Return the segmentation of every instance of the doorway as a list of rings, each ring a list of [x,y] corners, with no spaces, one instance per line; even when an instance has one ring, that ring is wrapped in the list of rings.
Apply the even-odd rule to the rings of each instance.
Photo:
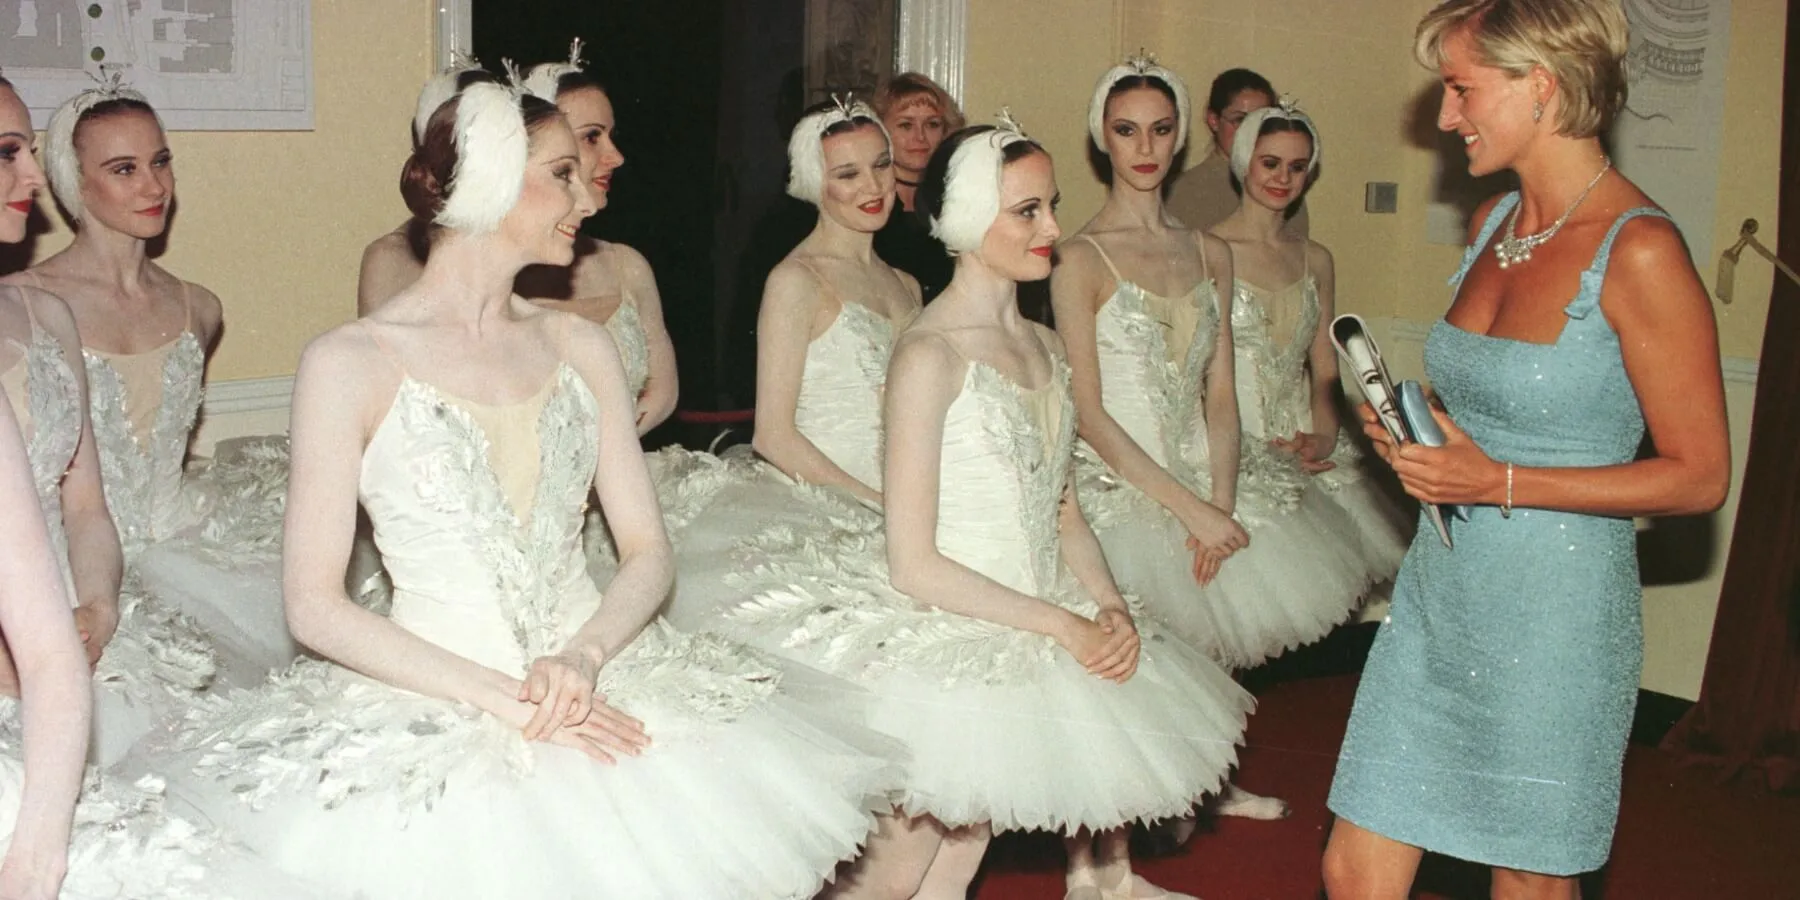
[[[616,176],[608,207],[583,226],[591,236],[632,246],[644,255],[654,270],[680,371],[681,412],[648,438],[647,445],[707,443],[718,428],[691,425],[715,420],[707,412],[749,409],[754,403],[755,319],[763,282],[774,265],[811,230],[817,212],[785,195],[787,136],[805,107],[840,91],[866,96],[893,71],[897,0],[685,0],[677,14],[667,5],[569,0],[539,0],[527,6],[505,0],[473,0],[470,17],[473,53],[492,69],[505,57],[526,65],[565,57],[570,38],[583,37],[588,70],[606,85],[617,116],[617,143],[628,161]]]

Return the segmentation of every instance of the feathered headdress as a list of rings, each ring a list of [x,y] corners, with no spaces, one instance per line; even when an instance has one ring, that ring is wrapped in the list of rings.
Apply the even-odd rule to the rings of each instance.
[[[492,232],[519,201],[529,154],[529,137],[521,107],[522,91],[511,82],[478,82],[464,89],[459,96],[454,136],[457,162],[442,205],[433,222],[469,234],[484,234]],[[506,61],[509,76],[516,74],[516,68]]]
[[[1283,97],[1277,105],[1255,110],[1246,115],[1235,136],[1231,150],[1230,168],[1233,174],[1241,181],[1246,177],[1261,128],[1268,119],[1283,119],[1295,122],[1302,126],[1311,138],[1312,148],[1308,169],[1309,177],[1318,168],[1322,154],[1322,143],[1316,126],[1309,116],[1299,108],[1297,102],[1291,97]]]
[[[422,142],[431,116],[441,106],[457,95],[459,81],[465,73],[481,69],[479,61],[461,51],[456,51],[453,55],[451,65],[429,79],[421,89],[413,121],[413,134],[415,145]]]
[[[1014,144],[1031,140],[1022,130],[1008,109],[1003,108],[993,130],[969,136],[957,146],[947,166],[943,198],[939,214],[931,219],[931,232],[952,254],[979,250],[987,232],[1001,212],[1000,189],[1005,149]]]
[[[1155,56],[1141,49],[1138,53],[1104,73],[1097,83],[1091,99],[1088,114],[1089,133],[1096,147],[1105,153],[1104,122],[1106,101],[1112,89],[1120,80],[1131,77],[1156,78],[1168,84],[1175,96],[1177,123],[1175,152],[1180,152],[1186,144],[1190,121],[1190,100],[1185,82],[1174,72],[1158,64]]]
[[[78,222],[84,211],[81,195],[81,173],[73,135],[83,115],[99,104],[117,100],[131,100],[149,105],[144,95],[124,85],[122,73],[116,69],[103,66],[101,75],[95,77],[96,85],[78,93],[56,109],[47,126],[44,153],[47,175],[53,194],[73,222]],[[157,118],[158,128],[162,127],[161,120]]]
[[[584,61],[581,55],[583,40],[578,37],[571,41],[568,60],[544,63],[533,66],[526,75],[523,82],[524,91],[554,104],[557,100],[559,81],[565,76],[582,72]]]
[[[833,93],[831,106],[802,118],[792,131],[788,148],[789,170],[787,193],[792,197],[817,205],[823,196],[824,174],[823,140],[826,130],[844,122],[864,120],[874,123],[891,147],[891,138],[872,108],[852,95],[840,96]]]

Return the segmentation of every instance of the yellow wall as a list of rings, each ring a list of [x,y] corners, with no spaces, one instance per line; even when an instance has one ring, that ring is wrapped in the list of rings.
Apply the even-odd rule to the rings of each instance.
[[[178,275],[214,290],[224,303],[226,332],[208,375],[214,381],[290,374],[305,343],[313,336],[354,315],[357,272],[362,246],[406,217],[397,189],[397,175],[409,150],[408,131],[419,86],[433,68],[433,3],[423,0],[314,0],[312,7],[315,105],[315,131],[246,133],[175,132],[170,135],[178,181],[178,210],[161,263]],[[39,237],[36,250],[40,258],[65,246],[69,232],[55,215],[57,231]]]
[[[1126,54],[1144,46],[1188,79],[1198,107],[1214,73],[1239,64],[1255,68],[1300,101],[1317,120],[1323,136],[1325,173],[1309,200],[1314,236],[1331,248],[1337,260],[1339,308],[1378,318],[1394,337],[1386,355],[1397,371],[1416,377],[1422,327],[1440,315],[1448,300],[1444,281],[1458,264],[1460,249],[1425,243],[1426,210],[1435,170],[1434,151],[1413,132],[1416,115],[1436,116],[1435,78],[1410,59],[1412,29],[1435,0],[977,0],[971,4],[964,104],[976,122],[1006,103],[1058,159],[1065,231],[1077,228],[1099,209],[1104,191],[1085,165],[1085,113],[1094,78]],[[1735,305],[1718,306],[1737,474],[1732,497],[1712,522],[1710,538],[1673,528],[1674,541],[1711,543],[1710,563],[1673,584],[1653,585],[1645,592],[1646,688],[1691,698],[1698,694],[1736,505],[1753,396],[1754,374],[1771,285],[1771,267],[1747,254],[1738,271]],[[1758,218],[1765,242],[1775,245],[1785,4],[1777,0],[1733,0],[1714,248],[1730,246],[1744,217]],[[1363,184],[1372,181],[1399,182],[1400,211],[1393,216],[1363,213]],[[1696,261],[1710,288],[1717,259]],[[1205,142],[1204,124],[1196,122],[1190,141]],[[1647,556],[1661,554],[1652,537]]]

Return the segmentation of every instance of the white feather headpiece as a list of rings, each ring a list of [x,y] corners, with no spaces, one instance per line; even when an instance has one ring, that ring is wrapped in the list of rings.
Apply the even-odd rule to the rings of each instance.
[[[823,199],[824,161],[822,143],[826,131],[841,123],[861,119],[873,122],[891,147],[891,138],[879,117],[869,105],[849,95],[840,96],[833,93],[831,106],[802,118],[792,131],[788,148],[789,170],[787,193],[792,197],[817,205]]]
[[[1104,122],[1106,101],[1112,89],[1120,80],[1131,77],[1156,78],[1168,84],[1174,94],[1177,116],[1175,152],[1180,152],[1186,144],[1190,122],[1190,100],[1186,84],[1176,73],[1159,65],[1155,56],[1141,49],[1138,53],[1126,60],[1124,64],[1109,69],[1097,82],[1088,111],[1089,133],[1096,147],[1105,153]]]
[[[455,131],[456,165],[441,209],[434,218],[436,224],[469,234],[483,234],[493,232],[517,203],[522,190],[529,153],[529,137],[521,107],[522,92],[511,84],[478,81],[459,94]]]
[[[74,138],[76,128],[83,115],[98,104],[116,100],[130,100],[148,104],[144,95],[124,85],[121,72],[103,66],[101,75],[96,77],[97,84],[80,92],[57,108],[49,121],[44,149],[46,172],[53,194],[73,223],[78,222],[84,211],[81,195],[81,174]],[[160,117],[156,117],[158,128],[162,127]]]
[[[941,211],[931,219],[931,233],[953,254],[973,252],[980,248],[987,232],[1001,211],[1000,190],[1005,149],[1013,144],[1029,141],[1008,109],[1003,109],[993,130],[969,136],[957,146],[947,165]]]
[[[564,61],[544,63],[533,66],[526,75],[523,82],[524,91],[554,104],[557,100],[559,82],[566,75],[583,72],[583,60],[581,56],[583,40],[578,37],[571,41],[568,60]]]
[[[1230,162],[1231,171],[1241,182],[1246,177],[1259,135],[1260,130],[1266,121],[1273,118],[1292,121],[1302,126],[1311,138],[1312,148],[1308,168],[1309,177],[1317,170],[1322,154],[1322,143],[1316,126],[1307,114],[1300,110],[1295,99],[1284,96],[1277,105],[1255,110],[1246,115],[1234,138]]]
[[[453,53],[451,65],[429,79],[422,88],[418,100],[413,121],[413,134],[415,146],[423,142],[426,128],[433,113],[446,102],[458,94],[458,81],[464,74],[481,68],[479,61],[460,51]]]

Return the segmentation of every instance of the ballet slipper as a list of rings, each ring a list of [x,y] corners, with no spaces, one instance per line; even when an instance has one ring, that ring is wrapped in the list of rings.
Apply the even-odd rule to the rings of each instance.
[[[1200,900],[1194,896],[1165,889],[1152,883],[1131,871],[1129,859],[1121,859],[1100,867],[1102,875],[1101,882],[1107,886],[1102,889],[1101,896],[1105,900]]]
[[[1283,819],[1291,815],[1291,809],[1286,801],[1275,797],[1258,795],[1245,790],[1234,784],[1228,784],[1210,807],[1215,815],[1238,817],[1266,821]]]
[[[1078,871],[1071,871],[1066,877],[1066,888],[1064,900],[1110,900],[1107,894],[1099,888],[1094,868],[1085,868]]]

